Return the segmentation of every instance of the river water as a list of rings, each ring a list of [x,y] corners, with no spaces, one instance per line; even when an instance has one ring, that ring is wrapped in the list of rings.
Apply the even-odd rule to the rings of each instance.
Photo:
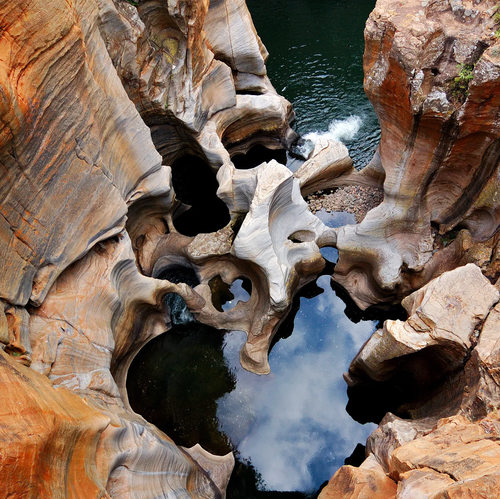
[[[356,424],[345,411],[347,401],[346,388],[342,375],[360,347],[375,329],[375,323],[370,321],[351,322],[344,313],[345,305],[330,286],[329,277],[323,276],[317,280],[317,296],[300,298],[300,307],[295,318],[291,336],[277,343],[270,353],[271,376],[262,378],[247,373],[239,367],[238,352],[245,335],[237,332],[227,334],[224,346],[224,356],[237,381],[235,389],[219,399],[217,414],[220,427],[238,449],[240,459],[248,460],[260,474],[260,489],[311,492],[341,466],[359,441],[364,443],[373,426]],[[246,0],[257,30],[270,54],[267,64],[268,74],[277,91],[291,102],[296,114],[295,131],[312,141],[324,136],[346,143],[356,168],[362,168],[369,162],[377,146],[380,136],[377,117],[363,90],[363,76],[364,24],[375,4],[375,0]],[[330,226],[355,222],[338,214],[332,218],[323,218]],[[325,250],[325,258],[335,258],[334,250]]]
[[[296,131],[313,139],[322,134],[343,141],[348,147],[355,166],[359,168],[365,166],[372,156],[379,140],[378,120],[364,93],[362,64],[364,45],[363,31],[366,20],[376,4],[374,0],[247,0],[256,28],[270,54],[267,66],[269,76],[277,91],[293,104],[297,119],[295,126]]]
[[[301,292],[289,317],[281,327],[269,356],[272,374],[260,377],[243,370],[239,364],[238,352],[245,339],[244,333],[237,331],[224,333],[195,322],[182,309],[182,300],[171,296],[170,306],[181,308],[174,314],[178,323],[172,330],[149,343],[138,355],[130,368],[127,386],[132,407],[164,431],[180,445],[191,446],[198,442],[210,452],[221,454],[234,450],[238,463],[228,488],[227,499],[296,498],[315,497],[316,491],[349,457],[359,442],[363,444],[375,425],[359,425],[345,411],[347,396],[342,375],[360,347],[376,328],[376,321],[347,318],[344,310],[346,306],[333,288],[328,274],[324,275]],[[345,142],[357,168],[365,166],[373,154],[379,139],[378,121],[364,93],[362,65],[364,23],[375,4],[375,0],[246,0],[258,32],[271,55],[267,65],[270,78],[278,92],[291,101],[296,113],[295,131],[312,140],[323,135]],[[321,214],[321,218],[331,227],[355,222],[349,214]],[[247,292],[239,285],[232,288],[234,298],[221,305],[225,311]],[[336,250],[326,248],[322,253],[329,261],[329,274],[336,259]],[[165,278],[194,285],[180,273]]]

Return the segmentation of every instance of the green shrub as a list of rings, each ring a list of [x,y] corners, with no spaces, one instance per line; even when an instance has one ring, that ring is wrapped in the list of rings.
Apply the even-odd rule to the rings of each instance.
[[[457,97],[461,100],[465,100],[468,95],[468,90],[470,82],[474,79],[474,65],[468,64],[459,63],[457,66],[458,72],[458,76],[454,78],[452,86],[452,94]]]

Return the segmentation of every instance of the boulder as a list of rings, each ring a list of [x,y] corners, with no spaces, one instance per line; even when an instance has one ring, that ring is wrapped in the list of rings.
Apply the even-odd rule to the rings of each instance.
[[[397,487],[394,481],[389,478],[382,473],[371,470],[360,469],[350,466],[343,466],[332,478],[327,485],[321,492],[318,499],[395,499]]]
[[[437,356],[442,358],[449,372],[455,370],[476,344],[480,332],[477,328],[488,315],[492,306],[498,302],[500,295],[498,291],[482,274],[479,268],[472,263],[444,274],[404,299],[402,303],[409,315],[406,321],[385,321],[383,329],[375,332],[352,361],[347,378],[352,386],[356,383],[355,379],[366,376],[376,381],[383,381],[393,376],[406,357],[432,347]],[[440,372],[439,377],[446,373]]]

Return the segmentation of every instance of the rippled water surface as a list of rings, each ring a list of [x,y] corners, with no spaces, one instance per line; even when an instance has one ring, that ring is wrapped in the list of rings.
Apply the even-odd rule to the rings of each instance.
[[[366,19],[375,5],[375,0],[246,0],[257,30],[270,54],[267,66],[270,78],[277,91],[292,102],[297,118],[295,129],[302,135],[312,134],[309,139],[324,134],[346,143],[357,167],[365,166],[372,156],[379,140],[379,128],[376,116],[364,93],[362,63],[364,45],[363,32]]]

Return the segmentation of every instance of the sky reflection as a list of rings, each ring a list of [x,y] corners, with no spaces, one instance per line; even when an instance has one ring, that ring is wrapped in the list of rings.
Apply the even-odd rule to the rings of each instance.
[[[330,276],[321,276],[316,283],[325,291],[313,299],[301,298],[300,309],[296,316],[293,335],[276,343],[270,354],[271,375],[257,376],[242,369],[239,362],[239,351],[245,340],[245,334],[237,331],[225,335],[224,358],[237,379],[236,389],[217,400],[217,416],[220,428],[230,439],[244,459],[248,459],[262,476],[265,487],[269,490],[278,490],[311,492],[316,489],[340,467],[358,443],[364,443],[375,425],[359,425],[344,411],[347,402],[346,387],[342,375],[361,346],[375,329],[376,322],[365,321],[354,324],[344,314],[345,305],[330,287]]]

